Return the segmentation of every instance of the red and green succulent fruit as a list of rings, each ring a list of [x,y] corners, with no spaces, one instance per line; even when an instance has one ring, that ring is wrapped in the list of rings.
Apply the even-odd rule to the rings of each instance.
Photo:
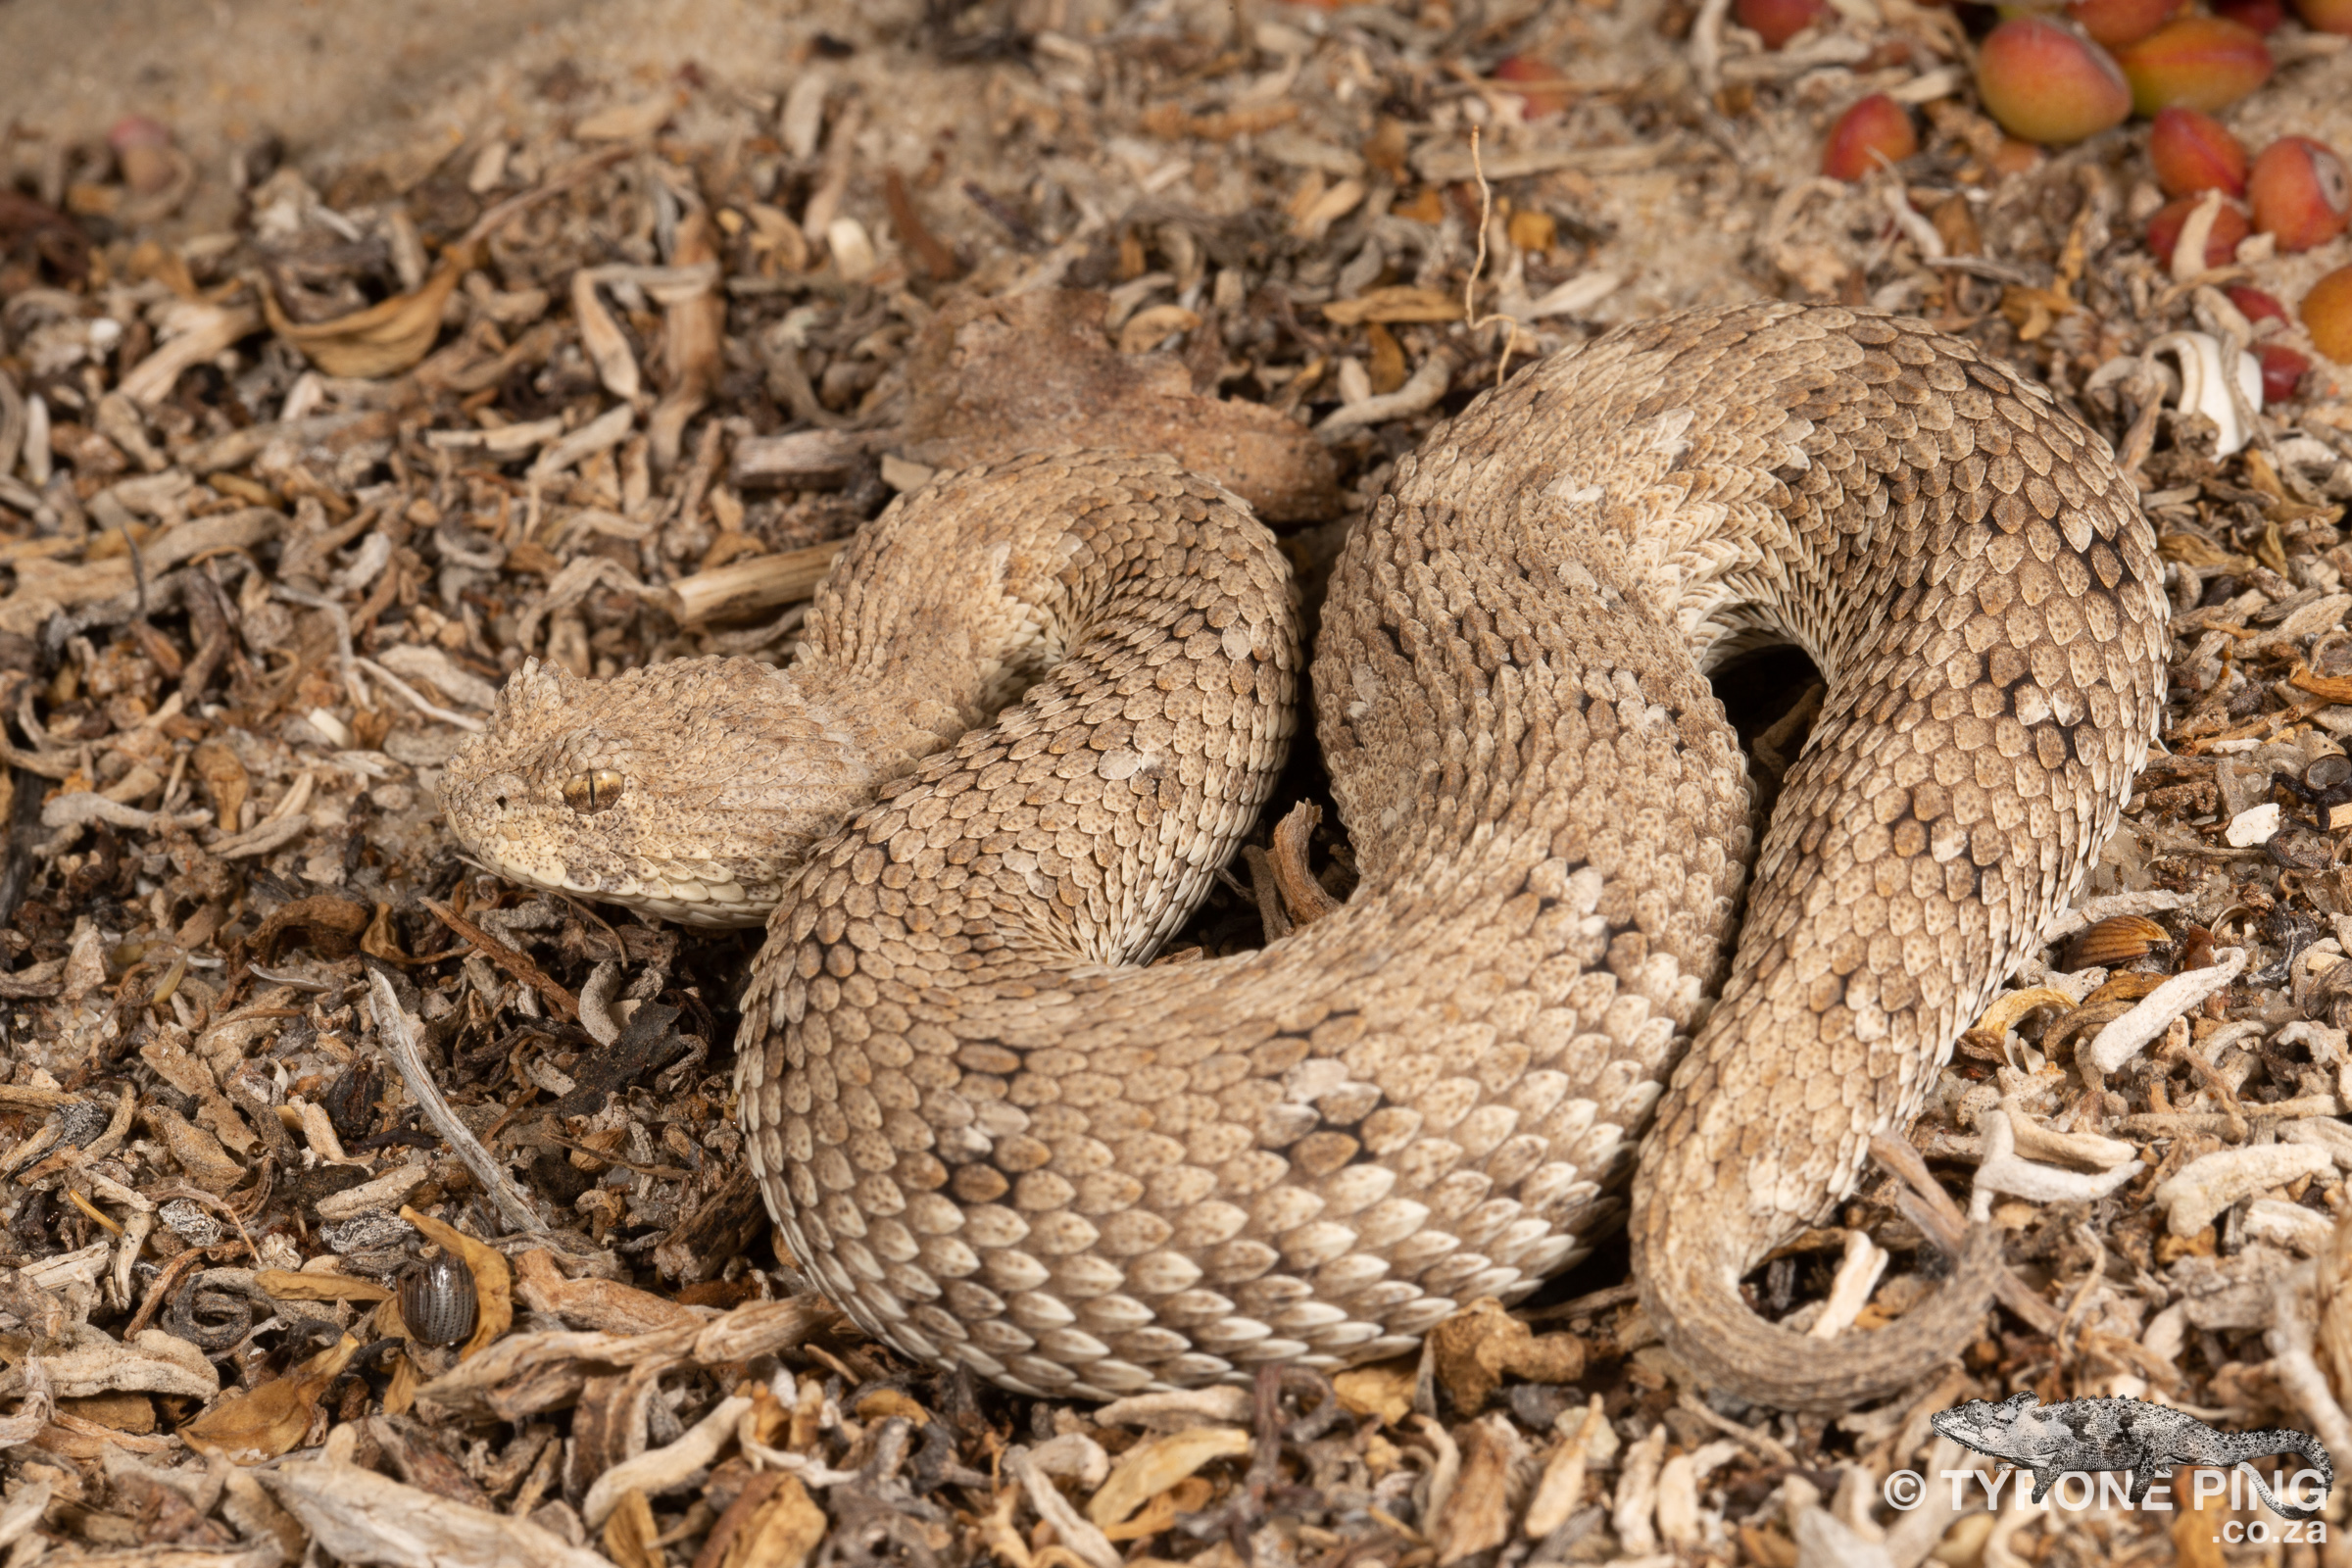
[[[2224,290],[2230,301],[2250,323],[2258,323],[2267,318],[2288,323],[2290,318],[2283,305],[2274,296],[2262,290],[2244,285],[2232,285]]]
[[[2264,403],[2271,404],[2285,402],[2294,397],[2303,377],[2310,369],[2310,362],[2305,356],[2282,344],[2268,343],[2257,346],[2254,350],[2261,371]]]
[[[2261,34],[2249,26],[2218,17],[2192,15],[2176,19],[2143,39],[2118,49],[2114,58],[2130,83],[2133,111],[2151,117],[2166,107],[2179,106],[2209,112],[2228,106],[2264,85],[2273,72],[2273,60]]]
[[[2195,194],[2218,188],[2232,196],[2244,195],[2249,160],[2237,138],[2210,116],[2190,108],[2167,107],[2155,116],[2148,145],[2159,186],[2169,198]]]
[[[2341,159],[2328,146],[2306,137],[2288,136],[2271,144],[2255,159],[2246,183],[2255,230],[2275,235],[2279,251],[2298,252],[2324,244],[2343,232],[2352,217],[2352,178]]]
[[[1491,76],[1523,99],[1525,116],[1532,119],[1557,113],[1566,108],[1570,100],[1568,84],[1555,67],[1538,57],[1514,54],[1497,63]]]
[[[2295,0],[2295,8],[2306,25],[2317,31],[2340,34],[2352,34],[2352,0]]]
[[[1985,109],[2011,135],[2030,142],[2060,144],[2079,141],[2120,123],[2132,110],[2131,88],[2115,61],[2078,28],[2038,16],[2025,15],[2003,21],[1984,38],[1978,55],[1977,81]]]
[[[2333,270],[2318,280],[2306,293],[2299,307],[2300,318],[2315,347],[2328,359],[2342,365],[2352,365],[2352,266]]]
[[[1832,11],[1826,0],[1735,0],[1734,13],[1738,22],[1760,35],[1768,49],[1779,49],[1807,26],[1830,16]]]
[[[125,183],[138,195],[154,195],[171,184],[176,171],[171,153],[172,137],[168,127],[143,115],[122,116],[110,128],[108,137]]]
[[[2226,199],[2221,205],[2208,237],[2203,265],[2210,269],[2228,266],[2234,258],[2236,246],[2251,234],[2251,226],[2243,208]],[[2168,203],[2150,219],[2146,234],[2148,247],[2160,264],[2169,267],[2188,217],[2205,198],[2201,196],[2185,196]]]
[[[2110,48],[2132,43],[2154,32],[2179,7],[2179,0],[2071,0],[2065,12],[2097,43]]]
[[[2212,8],[2216,15],[2244,25],[2259,33],[2268,35],[2284,23],[2287,13],[2282,0],[2216,0]]]
[[[1878,169],[1913,156],[1919,150],[1916,129],[1907,111],[1883,92],[1856,101],[1837,122],[1825,146],[1822,172],[1831,177],[1851,182]]]

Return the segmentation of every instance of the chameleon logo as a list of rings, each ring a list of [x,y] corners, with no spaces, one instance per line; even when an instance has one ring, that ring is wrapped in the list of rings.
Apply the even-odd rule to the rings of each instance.
[[[2063,1475],[2130,1470],[2129,1506],[2140,1507],[2152,1484],[2171,1480],[2174,1465],[2244,1466],[2257,1493],[2279,1516],[2298,1521],[2314,1519],[2324,1508],[2333,1472],[2325,1446],[2309,1434],[2285,1428],[2243,1433],[2224,1433],[2184,1412],[2133,1398],[2088,1396],[2043,1407],[2033,1393],[2021,1393],[1997,1403],[1975,1399],[1930,1417],[1934,1429],[1970,1448],[2030,1470],[2035,1480],[2032,1500],[2039,1504]],[[2319,1497],[2306,1507],[2278,1495],[2248,1462],[2258,1456],[2296,1453],[2315,1469],[2322,1483]]]

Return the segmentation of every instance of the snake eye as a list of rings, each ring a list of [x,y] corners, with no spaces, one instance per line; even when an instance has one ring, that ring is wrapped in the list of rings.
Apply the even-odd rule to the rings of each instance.
[[[610,769],[598,769],[573,775],[564,783],[562,793],[566,803],[574,811],[584,815],[602,810],[616,803],[623,792],[624,780],[619,772]]]

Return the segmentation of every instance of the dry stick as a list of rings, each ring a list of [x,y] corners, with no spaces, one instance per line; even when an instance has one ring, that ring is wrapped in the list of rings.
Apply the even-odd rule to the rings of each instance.
[[[1935,1180],[1918,1150],[1906,1141],[1888,1134],[1872,1139],[1871,1152],[1881,1164],[1908,1185],[1909,1193],[1898,1193],[1898,1209],[1949,1255],[1960,1252],[1968,1223],[1956,1204]],[[1995,1298],[2040,1333],[2055,1338],[2063,1322],[2058,1310],[2004,1266],[1996,1272]]]
[[[432,704],[396,675],[375,662],[364,657],[354,657],[354,666],[401,698],[425,716],[472,733],[482,733],[486,727],[482,720]]]
[[[1506,341],[1498,359],[1495,386],[1499,388],[1506,378],[1509,356],[1516,343],[1517,322],[1514,318],[1499,312],[1481,318],[1474,315],[1473,293],[1488,257],[1490,228],[1493,211],[1493,193],[1483,171],[1479,127],[1473,126],[1471,132],[1471,152],[1474,171],[1482,200],[1477,251],[1473,268],[1465,282],[1464,295],[1464,315],[1469,330],[1474,333],[1498,319],[1507,325]]]
[[[1292,927],[1304,926],[1343,907],[1345,904],[1327,891],[1312,872],[1307,855],[1312,830],[1321,822],[1321,808],[1310,801],[1299,801],[1273,828],[1269,865]]]
[[[1256,845],[1245,845],[1242,854],[1250,871],[1250,892],[1258,908],[1266,944],[1270,945],[1290,935],[1294,927],[1278,888],[1279,877],[1266,851]]]
[[[1628,1280],[1559,1303],[1526,1310],[1516,1314],[1529,1323],[1556,1321],[1591,1315],[1638,1300],[1640,1293],[1638,1285]]]
[[[1799,1467],[1799,1461],[1792,1451],[1770,1435],[1733,1420],[1715,1411],[1687,1389],[1679,1393],[1677,1402],[1679,1407],[1772,1462],[1793,1469]]]
[[[368,973],[371,1000],[378,1035],[413,1099],[443,1139],[450,1145],[490,1198],[511,1230],[533,1231],[544,1230],[544,1222],[499,1161],[493,1157],[455,1112],[433,1082],[422,1056],[415,1021],[406,1013],[382,973],[371,968]]]
[[[917,252],[934,281],[950,281],[959,273],[960,268],[955,254],[927,228],[913,203],[903,175],[895,166],[885,170],[884,197],[894,224],[903,240]]]
[[[183,1281],[182,1277],[197,1270],[208,1260],[206,1250],[192,1249],[167,1261],[158,1273],[141,1304],[122,1333],[126,1344],[151,1324],[160,1311]]]
[[[583,182],[598,172],[629,156],[635,149],[626,144],[588,155],[563,170],[537,187],[509,198],[485,212],[458,242],[461,246],[471,246],[484,241],[508,220],[529,209]]]
[[[420,903],[453,932],[479,950],[487,958],[520,982],[533,988],[567,1021],[579,1021],[578,1002],[571,992],[548,975],[527,956],[493,937],[449,906],[430,899],[419,899]]]
[[[681,626],[692,627],[711,619],[741,615],[809,598],[848,542],[844,539],[760,557],[695,573],[657,593],[657,598]]]

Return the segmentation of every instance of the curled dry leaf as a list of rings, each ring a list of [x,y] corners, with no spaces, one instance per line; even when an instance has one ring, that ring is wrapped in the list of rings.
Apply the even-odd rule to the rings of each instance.
[[[737,1396],[722,1400],[672,1444],[625,1459],[597,1477],[580,1504],[582,1515],[591,1528],[599,1527],[631,1495],[659,1494],[687,1484],[696,1473],[710,1464],[735,1436],[740,1419],[755,1406],[751,1396]]]
[[[268,916],[254,934],[252,942],[263,962],[275,963],[282,950],[289,945],[305,946],[320,958],[335,959],[349,956],[358,947],[360,938],[370,922],[370,912],[367,905],[334,895],[318,895],[289,903]]]
[[[2191,1161],[2154,1190],[2153,1201],[2167,1212],[2169,1229],[2174,1236],[2192,1237],[2237,1200],[2304,1177],[2314,1177],[2333,1167],[2332,1156],[2323,1148],[2309,1145],[2285,1144],[2217,1152]]]
[[[468,1506],[349,1464],[330,1462],[293,1462],[262,1475],[262,1481],[305,1528],[319,1550],[350,1564],[379,1564],[394,1568],[488,1568],[495,1564],[527,1563],[536,1568],[612,1568],[601,1554],[577,1547],[538,1525]]]
[[[825,1536],[827,1521],[798,1479],[784,1472],[766,1471],[753,1479],[713,1528],[695,1568],[801,1568]]]
[[[14,563],[18,590],[0,603],[0,630],[29,637],[54,613],[114,598],[134,590],[135,580],[128,558],[104,559],[73,566],[35,558],[23,558]]]
[[[1343,1406],[1355,1414],[1370,1416],[1392,1427],[1399,1424],[1411,1413],[1417,1378],[1418,1356],[1406,1356],[1356,1367],[1333,1375],[1334,1388]]]
[[[2339,1220],[2313,1264],[2317,1311],[2317,1335],[2320,1356],[2336,1390],[2352,1390],[2352,1225]]]
[[[466,1360],[507,1333],[513,1321],[511,1277],[507,1261],[501,1253],[440,1220],[403,1204],[399,1215],[431,1241],[465,1262],[473,1279],[478,1302],[474,1331],[458,1354],[461,1361]]]
[[[815,1299],[748,1302],[719,1317],[643,1333],[547,1332],[512,1334],[418,1390],[418,1400],[426,1416],[456,1420],[514,1419],[571,1401],[591,1373],[608,1376],[613,1368],[689,1360],[704,1366],[747,1360],[803,1342],[811,1331],[837,1320],[836,1312]]]
[[[302,1446],[319,1409],[319,1401],[330,1384],[361,1347],[358,1340],[346,1334],[333,1346],[311,1356],[284,1375],[248,1392],[232,1394],[180,1429],[180,1437],[201,1453],[221,1455],[236,1463],[251,1464],[281,1455]]]
[[[1333,302],[1321,307],[1325,318],[1338,325],[1351,325],[1369,322],[1442,322],[1461,319],[1464,313],[1459,294],[1406,284],[1372,289],[1351,299]]]
[[[560,1274],[552,1254],[540,1248],[523,1253],[515,1262],[515,1294],[525,1306],[591,1329],[625,1334],[702,1323],[702,1315],[677,1302],[616,1281],[592,1278],[569,1280]]]
[[[709,403],[719,376],[726,308],[714,275],[700,286],[681,288],[664,298],[664,394],[647,420],[647,434],[656,468],[666,469],[676,462],[686,422]],[[669,264],[678,270],[710,267],[717,260],[709,214],[698,209],[680,218]]]
[[[250,1541],[274,1540],[281,1554],[278,1561],[288,1563],[300,1560],[308,1544],[299,1523],[270,1497],[253,1474],[243,1469],[232,1469],[222,1477],[221,1516]]]
[[[1249,1433],[1231,1427],[1201,1427],[1141,1442],[1119,1457],[1106,1480],[1086,1505],[1087,1516],[1095,1525],[1107,1530],[1122,1523],[1152,1498],[1215,1460],[1248,1455],[1253,1443]]]
[[[287,318],[268,288],[259,291],[271,329],[298,349],[327,375],[357,378],[383,378],[405,371],[422,360],[438,335],[444,306],[474,260],[474,248],[468,243],[453,247],[425,282],[415,290],[329,321],[300,324]]]
[[[331,1222],[350,1219],[365,1213],[390,1210],[430,1179],[430,1167],[420,1162],[395,1166],[383,1175],[318,1200],[314,1206],[320,1219]]]
[[[2072,1010],[2076,1005],[2076,1001],[2065,993],[2049,987],[2035,987],[2003,994],[1992,1003],[1967,1034],[1970,1041],[1997,1051],[2006,1034],[2030,1012],[2044,1006]]]
[[[1120,1556],[1102,1531],[1082,1517],[1054,1486],[1048,1468],[1038,1463],[1031,1451],[1016,1448],[1007,1455],[1006,1468],[1019,1483],[1030,1506],[1074,1558],[1088,1568],[1119,1568]]]
[[[391,924],[391,905],[378,901],[368,925],[360,942],[360,951],[372,957],[407,967],[440,961],[440,956],[417,957],[403,952]]]
[[[2072,1026],[2081,1014],[2115,1005],[2127,1007],[2154,994],[2165,982],[2165,976],[2133,972],[2120,972],[2112,975],[2085,997],[2078,1013],[2069,1015],[2062,1026]]]
[[[659,1530],[654,1520],[650,1501],[642,1492],[632,1491],[622,1497],[605,1524],[603,1542],[607,1554],[621,1568],[663,1568],[664,1559],[657,1544]]]
[[[1523,1528],[1530,1540],[1541,1540],[1567,1522],[1576,1509],[1583,1505],[1588,1461],[1604,1420],[1601,1396],[1594,1394],[1576,1428],[1548,1455],[1526,1513]]]
[[[626,337],[598,294],[596,270],[582,268],[573,274],[571,300],[583,346],[607,390],[622,400],[633,400],[641,390],[641,377],[635,357]]]
[[[1461,1411],[1477,1411],[1507,1374],[1546,1385],[1572,1382],[1583,1374],[1587,1352],[1582,1342],[1570,1334],[1534,1335],[1527,1324],[1511,1316],[1494,1298],[1482,1298],[1445,1320],[1432,1333],[1432,1352],[1438,1377]]]
[[[920,1403],[904,1393],[894,1389],[883,1389],[859,1397],[855,1403],[854,1412],[862,1423],[899,1418],[906,1419],[918,1428],[928,1425],[932,1416]]]
[[[1101,1426],[1135,1426],[1166,1432],[1182,1431],[1205,1423],[1247,1424],[1253,1414],[1253,1399],[1250,1391],[1226,1386],[1212,1386],[1194,1390],[1174,1390],[1132,1396],[1106,1403],[1095,1412],[1094,1419]],[[1353,1373],[1340,1373],[1338,1377],[1348,1377]]]
[[[391,1289],[375,1281],[345,1275],[272,1269],[258,1271],[255,1276],[256,1284],[273,1298],[284,1300],[349,1300],[367,1302],[390,1299],[394,1294]]]
[[[1513,1469],[1526,1454],[1526,1444],[1508,1418],[1496,1413],[1469,1425],[1461,1434],[1462,1467],[1447,1499],[1444,1516],[1433,1528],[1442,1545],[1438,1562],[1444,1568],[1501,1544],[1509,1537],[1513,1511],[1509,1493]],[[1581,1345],[1578,1359],[1581,1372]]]
[[[124,377],[118,390],[134,403],[150,408],[170,396],[182,370],[211,360],[262,326],[262,315],[248,305],[183,305],[172,312],[170,333],[159,348]]]
[[[636,141],[652,135],[676,112],[678,101],[672,93],[662,92],[633,103],[614,106],[584,118],[574,128],[575,137],[584,142],[607,141]]]
[[[54,1494],[54,1486],[44,1479],[24,1482],[0,1509],[0,1546],[11,1546],[39,1524]]]
[[[237,1186],[247,1175],[244,1167],[229,1156],[214,1135],[192,1124],[166,1106],[147,1106],[142,1113],[151,1129],[161,1137],[163,1144],[192,1185],[210,1193],[222,1194]]]
[[[1119,333],[1119,348],[1122,353],[1135,354],[1149,351],[1171,333],[1191,331],[1200,325],[1199,314],[1177,305],[1168,304],[1152,307],[1138,312],[1123,324]]]

